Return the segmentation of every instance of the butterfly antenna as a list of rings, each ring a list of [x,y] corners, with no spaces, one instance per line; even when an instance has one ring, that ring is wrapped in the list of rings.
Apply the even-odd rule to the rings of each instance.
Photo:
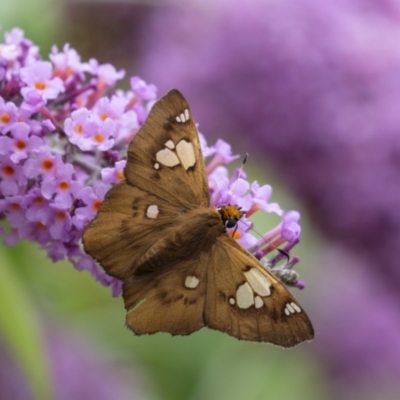
[[[275,249],[281,254],[287,258],[287,262],[291,261],[290,260],[290,256],[289,253],[275,245],[271,240],[267,239],[264,238],[265,242],[265,243],[270,245]],[[242,223],[246,226],[250,229],[251,229],[258,235],[259,235],[261,239],[263,236],[255,229],[249,225],[244,222],[243,220],[240,220],[238,221]],[[247,249],[252,253],[254,252],[255,248],[254,249],[250,248],[251,249]],[[236,232],[237,226],[238,225],[236,225],[234,233]]]
[[[233,239],[235,236],[236,230],[237,232],[238,224],[237,225],[236,223],[235,228],[231,236],[232,236]]]
[[[232,191],[231,198],[232,201],[232,197],[235,192],[237,185],[238,182],[241,176],[244,166],[247,161],[248,157],[248,153],[246,153],[241,165],[241,166],[239,170],[238,176],[235,182],[235,185]]]

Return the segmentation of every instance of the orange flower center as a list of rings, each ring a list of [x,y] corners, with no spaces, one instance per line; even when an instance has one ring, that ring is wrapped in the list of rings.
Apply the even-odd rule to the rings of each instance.
[[[45,229],[45,225],[40,222],[36,222],[35,225],[35,226],[38,230],[42,230]]]
[[[102,202],[98,199],[94,201],[92,205],[92,208],[95,209],[93,210],[97,212],[99,210],[101,203]]]
[[[11,118],[10,114],[6,113],[3,113],[0,118],[1,122],[6,123],[8,123],[11,119]]]
[[[35,83],[35,88],[38,90],[44,90],[46,88],[46,84],[44,82],[40,81],[39,81]]]
[[[99,133],[94,136],[94,140],[99,143],[100,143],[104,141],[104,135],[100,133]]]
[[[21,151],[25,149],[26,147],[26,142],[23,140],[20,139],[15,142],[15,147],[19,150]]]
[[[10,177],[14,175],[14,168],[8,165],[6,165],[3,167],[3,171],[6,176]]]
[[[58,185],[60,190],[64,190],[63,191],[68,189],[69,187],[69,183],[65,181],[63,181],[58,184],[60,185]]]
[[[65,213],[61,211],[58,211],[56,215],[57,219],[64,220],[65,218]]]
[[[44,199],[41,197],[39,196],[34,199],[34,204],[37,205],[42,205],[44,203]]]
[[[65,73],[64,71],[66,77],[68,77],[74,73],[74,69],[72,67],[68,66],[65,71]]]
[[[83,128],[82,124],[76,124],[74,127],[74,129],[75,133],[80,134],[82,134],[83,130]]]
[[[101,120],[105,121],[103,120],[106,120],[108,118],[108,114],[104,112],[103,113],[102,112],[100,116]]]
[[[14,202],[15,203],[11,203],[10,206],[11,210],[15,211],[19,211],[21,208],[19,204]]]
[[[43,159],[42,162],[42,169],[46,171],[48,171],[52,169],[54,164],[52,160],[50,159]]]
[[[121,181],[125,179],[124,172],[123,170],[119,170],[116,175],[118,180]]]

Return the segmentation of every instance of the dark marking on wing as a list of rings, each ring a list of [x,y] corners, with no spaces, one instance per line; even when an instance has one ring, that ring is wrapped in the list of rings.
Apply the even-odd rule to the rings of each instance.
[[[161,178],[159,173],[157,172],[153,172],[152,176],[152,180],[156,180],[157,181],[161,179],[159,178]]]
[[[171,122],[169,122],[165,123],[163,127],[165,131],[169,132],[174,131],[174,130],[173,122],[175,122],[172,118],[172,120],[170,119]]]

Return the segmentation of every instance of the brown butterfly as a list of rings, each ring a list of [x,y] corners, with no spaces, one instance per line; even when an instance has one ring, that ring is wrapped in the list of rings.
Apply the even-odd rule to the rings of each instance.
[[[168,332],[173,335],[188,335],[205,326],[225,332],[239,339],[261,342],[270,342],[287,348],[314,337],[313,328],[306,314],[284,285],[251,254],[230,237],[225,228],[234,226],[243,214],[239,207],[230,205],[210,209],[209,189],[197,131],[188,103],[178,90],[171,90],[167,95],[154,104],[144,124],[129,144],[127,162],[124,172],[126,180],[112,188],[107,194],[96,216],[83,235],[84,250],[100,263],[108,274],[123,281],[123,296],[127,312],[126,323],[135,334],[150,334],[158,332]]]

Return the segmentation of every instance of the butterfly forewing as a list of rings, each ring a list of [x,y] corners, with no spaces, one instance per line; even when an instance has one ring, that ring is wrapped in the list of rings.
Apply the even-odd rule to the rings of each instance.
[[[177,226],[181,217],[179,210],[163,199],[150,194],[130,185],[123,181],[109,191],[101,205],[97,215],[83,235],[83,243],[86,251],[101,264],[108,274],[122,280],[131,275],[155,244],[167,235],[168,231]]]
[[[193,208],[200,205],[209,206],[209,194],[203,159],[196,127],[189,105],[182,95],[176,90],[171,90],[168,94],[154,104],[144,124],[132,140],[128,149],[128,158],[125,173],[127,181],[131,184],[185,208]]]
[[[153,106],[146,121],[129,145],[127,164],[124,171],[126,180],[109,191],[96,217],[90,224],[83,236],[84,249],[101,264],[107,273],[123,281],[123,296],[127,313],[127,325],[137,334],[164,332],[182,335],[189,334],[205,326],[225,332],[239,339],[272,343],[287,347],[313,338],[313,328],[305,312],[280,281],[262,266],[260,262],[233,240],[227,233],[219,212],[209,206],[209,190],[196,127],[187,102],[178,91],[172,90]]]
[[[259,261],[227,235],[222,235],[214,246],[208,269],[208,280],[205,309],[205,324],[211,328],[217,329],[243,340],[273,343],[285,347],[293,346],[306,340],[311,340],[314,335],[312,326],[307,316],[298,303],[279,280],[261,265]]]

